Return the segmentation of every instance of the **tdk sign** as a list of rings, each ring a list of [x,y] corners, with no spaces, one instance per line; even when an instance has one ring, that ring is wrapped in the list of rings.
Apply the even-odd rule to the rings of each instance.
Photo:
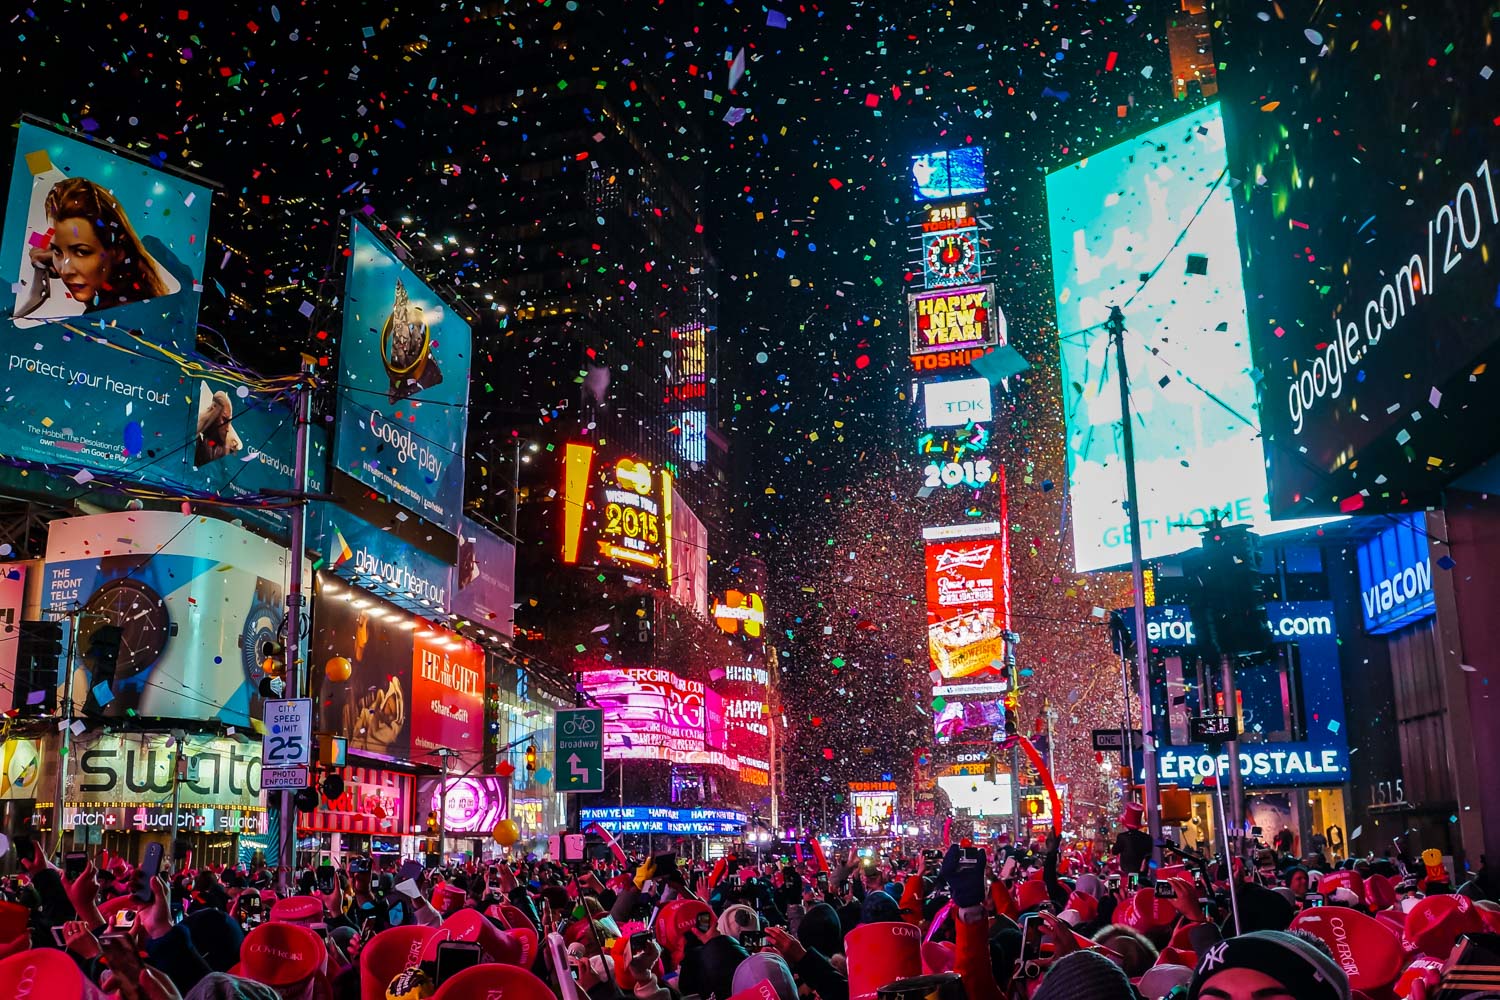
[[[953,381],[929,382],[923,388],[926,422],[927,427],[963,426],[969,423],[988,423],[992,418],[991,386],[988,380],[981,377]]]
[[[1435,598],[1424,513],[1417,513],[1403,518],[1359,549],[1357,557],[1364,627],[1369,634],[1385,634],[1435,614]]]

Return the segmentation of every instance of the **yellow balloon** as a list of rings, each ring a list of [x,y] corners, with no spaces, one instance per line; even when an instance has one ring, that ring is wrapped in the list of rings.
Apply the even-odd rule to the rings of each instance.
[[[325,676],[329,681],[340,683],[347,681],[350,677],[352,672],[352,665],[346,657],[332,657],[325,665]]]
[[[516,823],[509,819],[503,819],[497,823],[492,833],[493,839],[502,846],[507,847],[512,846],[520,840],[520,831]]]

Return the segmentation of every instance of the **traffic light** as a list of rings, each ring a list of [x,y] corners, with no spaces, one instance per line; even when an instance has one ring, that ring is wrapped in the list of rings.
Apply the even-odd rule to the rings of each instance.
[[[525,753],[525,758],[526,768],[528,772],[535,772],[537,769],[537,749],[533,740],[528,746]]]
[[[59,664],[64,652],[64,623],[60,621],[21,621],[18,626],[15,704],[16,709],[44,714],[53,711],[54,694],[57,688]],[[32,702],[31,692],[45,692],[45,697],[39,702]]]
[[[1264,605],[1271,591],[1270,581],[1259,570],[1258,539],[1247,525],[1222,526],[1215,522],[1205,528],[1201,551],[1189,555],[1186,569],[1197,584],[1189,603],[1201,640],[1222,655],[1236,656],[1265,654],[1272,648],[1273,639]]]
[[[123,636],[122,627],[111,624],[104,624],[95,628],[89,638],[89,644],[84,654],[85,661],[91,665],[92,673],[92,682],[95,687],[101,683],[112,683],[115,677]]]

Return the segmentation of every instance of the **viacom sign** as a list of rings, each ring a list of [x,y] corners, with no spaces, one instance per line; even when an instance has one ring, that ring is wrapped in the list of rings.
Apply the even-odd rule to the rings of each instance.
[[[1400,518],[1397,523],[1360,548],[1357,557],[1364,628],[1372,635],[1389,633],[1435,613],[1435,595],[1432,584],[1432,573],[1424,513],[1417,513]]]
[[[925,412],[925,426],[929,428],[956,426],[963,426],[969,423],[988,423],[992,418],[992,393],[989,381],[983,377],[929,383],[922,388]]]

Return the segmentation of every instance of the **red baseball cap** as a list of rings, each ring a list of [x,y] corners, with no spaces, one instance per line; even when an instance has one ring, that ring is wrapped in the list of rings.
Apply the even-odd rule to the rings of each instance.
[[[486,963],[465,969],[452,976],[436,992],[431,1000],[471,1000],[475,998],[492,998],[496,1000],[557,1000],[549,987],[529,971],[512,965]]]
[[[276,900],[271,907],[268,921],[306,925],[322,922],[326,916],[325,905],[319,897],[300,895]]]
[[[1038,879],[1032,879],[1020,883],[1016,888],[1016,899],[1019,909],[1023,912],[1035,909],[1037,905],[1048,900],[1050,896],[1049,891],[1045,883]]]
[[[25,950],[0,961],[0,996],[19,998],[38,998],[44,995],[50,1000],[103,1000],[106,996],[80,969],[66,952],[53,948]]]
[[[1404,939],[1407,946],[1434,958],[1446,958],[1460,935],[1466,933],[1477,933],[1484,930],[1484,920],[1470,898],[1453,894],[1439,894],[1422,898],[1407,914]]]
[[[1318,883],[1317,892],[1329,897],[1337,888],[1347,888],[1359,899],[1364,899],[1364,878],[1358,872],[1351,870],[1338,870],[1322,876]]]
[[[322,974],[328,958],[326,945],[318,934],[297,924],[268,922],[253,929],[244,939],[240,953],[241,961],[232,973],[274,987],[297,985]]]
[[[402,971],[420,963],[426,942],[439,933],[436,928],[421,926],[404,926],[386,929],[374,935],[362,948],[359,955],[361,994],[361,1000],[386,1000],[387,985]]]
[[[1145,929],[1154,930],[1170,926],[1177,912],[1170,900],[1157,897],[1154,888],[1141,888],[1136,891],[1131,900]]]
[[[1400,975],[1404,962],[1404,955],[1400,940],[1387,925],[1356,910],[1345,907],[1316,907],[1303,910],[1293,921],[1290,929],[1307,931],[1317,936],[1327,945],[1334,960],[1344,971],[1352,988],[1369,991],[1381,990],[1393,983]]]

